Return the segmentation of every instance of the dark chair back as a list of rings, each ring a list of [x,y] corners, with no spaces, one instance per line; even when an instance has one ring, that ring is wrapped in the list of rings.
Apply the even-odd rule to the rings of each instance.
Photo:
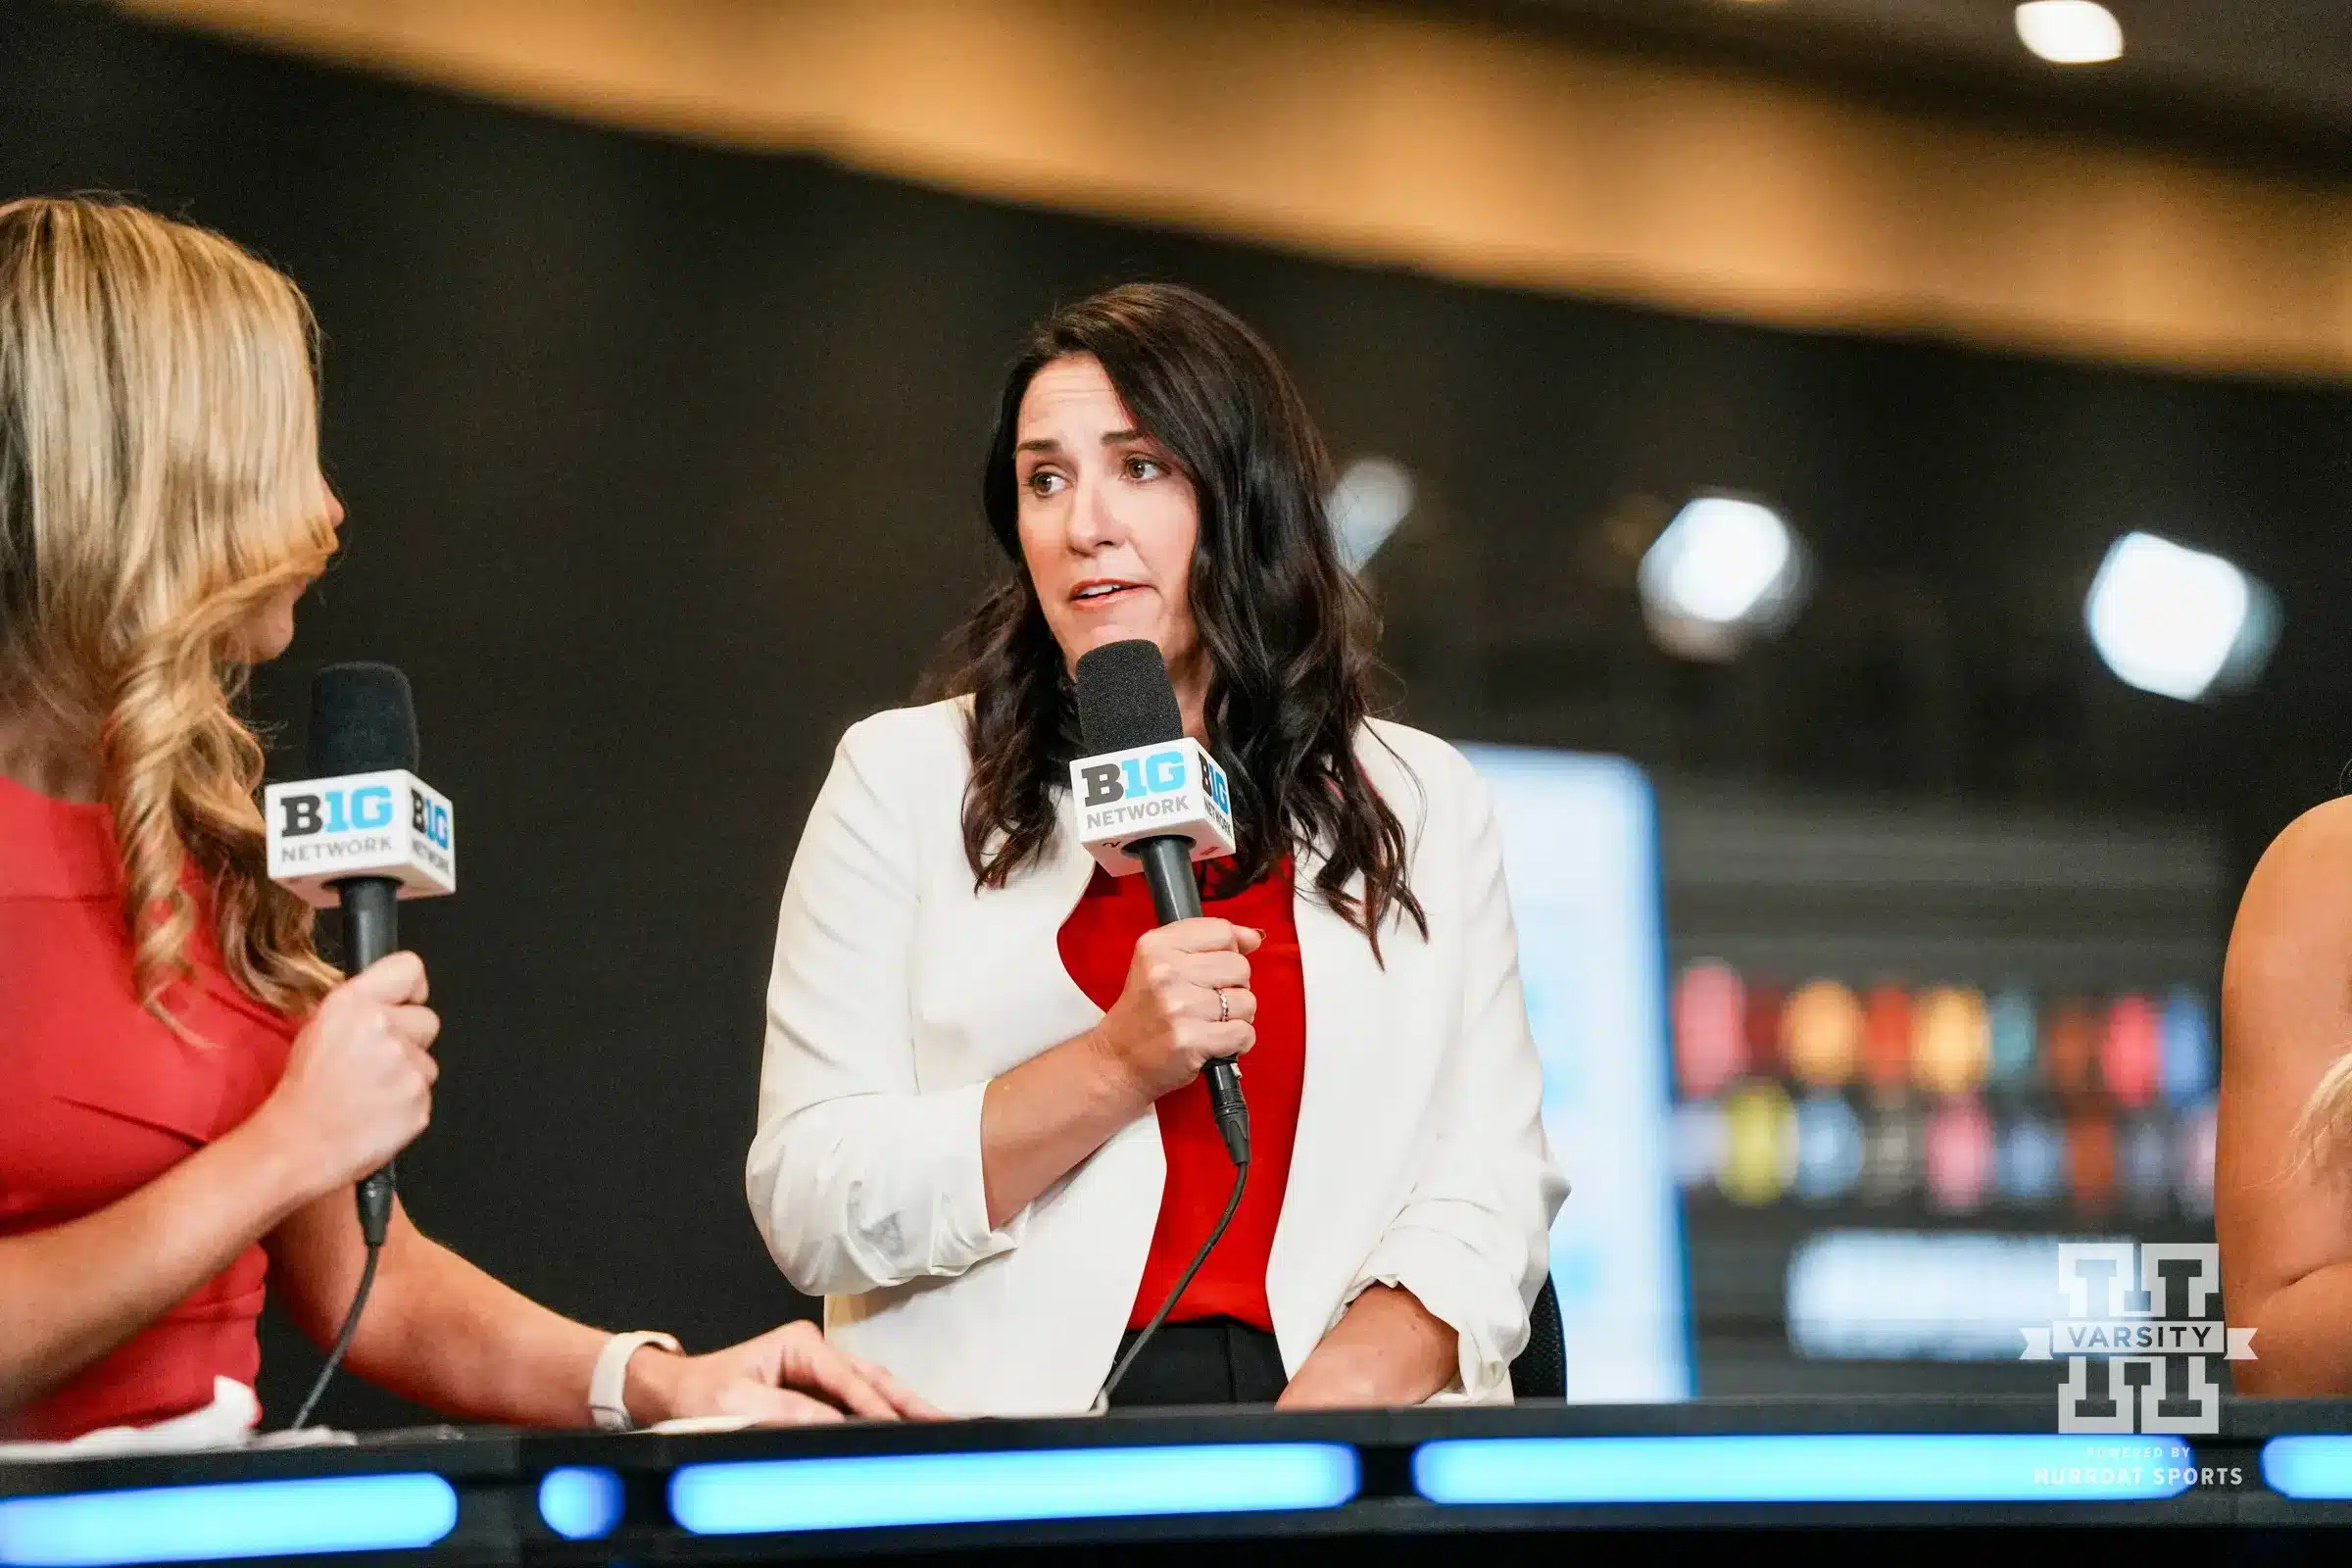
[[[1514,1399],[1565,1399],[1565,1355],[1562,1320],[1553,1282],[1547,1271],[1540,1293],[1530,1312],[1530,1337],[1527,1345],[1510,1368]]]

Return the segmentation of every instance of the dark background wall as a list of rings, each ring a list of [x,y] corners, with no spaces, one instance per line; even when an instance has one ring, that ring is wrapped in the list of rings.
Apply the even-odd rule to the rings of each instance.
[[[605,1326],[660,1325],[708,1348],[807,1310],[765,1260],[741,1198],[774,906],[803,818],[844,726],[898,700],[992,565],[976,516],[976,469],[995,382],[1023,323],[1058,298],[1137,275],[1198,284],[1258,323],[1295,368],[1341,456],[1387,453],[1417,474],[1423,503],[1376,567],[1408,716],[1453,736],[1622,751],[1660,772],[1947,802],[2052,805],[2215,822],[2244,868],[2280,824],[2327,793],[2348,749],[2346,495],[2352,488],[2352,395],[2047,365],[1933,346],[1794,335],[1497,292],[946,197],[794,159],[740,156],[557,122],[137,26],[92,5],[29,0],[0,10],[0,194],[114,190],[229,232],[297,277],[324,326],[328,469],[350,508],[346,553],[254,698],[292,769],[309,671],[335,658],[390,659],[416,682],[428,777],[459,803],[464,892],[408,918],[448,1021],[435,1125],[402,1164],[419,1224],[528,1293]],[[2285,632],[2268,679],[2250,697],[2195,710],[2128,691],[2103,673],[2082,633],[2081,595],[2111,537],[2135,526],[2223,550],[2280,590]],[[1664,512],[1704,484],[1769,495],[1819,553],[1821,594],[1787,641],[1727,671],[1680,667],[1648,648],[1631,597],[1632,563]],[[317,1359],[273,1327],[264,1397],[284,1420]],[[349,1382],[327,1400],[327,1421],[375,1424],[417,1414]]]

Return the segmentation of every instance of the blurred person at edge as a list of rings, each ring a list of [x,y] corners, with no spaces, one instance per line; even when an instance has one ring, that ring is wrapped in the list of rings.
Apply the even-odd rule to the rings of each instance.
[[[220,236],[114,202],[31,199],[0,205],[0,1432],[46,1441],[234,1404],[250,1420],[266,1274],[304,1332],[325,1345],[340,1326],[365,1261],[352,1188],[426,1127],[438,1025],[419,959],[398,953],[346,981],[315,954],[310,910],[265,879],[260,747],[230,708],[246,667],[288,646],[296,602],[332,555],[342,513],[318,464],[314,326],[295,285]],[[586,1427],[599,1359],[623,1399],[604,1425],[709,1413],[786,1423],[928,1412],[896,1383],[797,1323],[714,1354],[687,1357],[584,1327],[525,1298],[423,1237],[396,1211],[372,1296],[347,1358],[358,1374],[457,1417],[512,1424]]]
[[[775,1260],[797,1289],[826,1296],[828,1330],[953,1411],[987,1414],[1085,1410],[1223,1212],[1235,1179],[1200,1076],[1208,1059],[1245,1054],[1254,1159],[1232,1226],[1110,1402],[1401,1406],[1433,1399],[1502,1402],[1547,1265],[1547,1232],[1566,1192],[1540,1123],[1541,1070],[1525,1007],[1490,791],[1457,751],[1434,737],[1370,716],[1371,611],[1335,555],[1324,445],[1285,368],[1245,323],[1195,292],[1137,284],[1056,311],[1036,327],[1004,387],[981,491],[1007,570],[952,642],[930,705],[875,714],[848,731],[804,832],[781,905],[749,1199]],[[1203,864],[1203,915],[1157,929],[1144,877],[1103,872],[1065,822],[1067,766],[1079,750],[1072,670],[1090,649],[1144,637],[1165,656],[1185,726],[1229,771],[1238,853]]]
[[[2230,1364],[2237,1391],[2254,1396],[2352,1396],[2352,795],[2313,807],[2280,832],[2260,859],[2241,898],[2228,951],[2223,983],[2223,1044],[2215,1172],[2216,1227],[2221,1249],[2224,1307],[2230,1326],[2254,1329],[2253,1359]]]

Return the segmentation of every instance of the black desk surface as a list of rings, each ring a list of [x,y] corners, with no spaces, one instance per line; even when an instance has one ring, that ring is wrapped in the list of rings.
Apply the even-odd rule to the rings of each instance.
[[[1816,1531],[1982,1532],[2011,1543],[2150,1530],[2195,1531],[2222,1556],[2352,1520],[2352,1502],[2285,1495],[2288,1489],[2352,1497],[2352,1402],[2228,1400],[2216,1435],[2058,1435],[2054,1399],[1711,1400],[1649,1406],[1536,1405],[1324,1414],[1207,1411],[681,1435],[545,1434],[476,1429],[382,1434],[336,1446],[0,1465],[0,1565],[140,1560],[389,1561],[384,1550],[354,1546],[375,1509],[397,1530],[419,1529],[396,1560],[434,1562],[715,1562],[825,1557],[1011,1556],[1034,1562],[1116,1544],[1121,1561],[1281,1543],[1284,1555],[1420,1556],[1560,1532],[1581,1560],[1659,1550],[1680,1531],[1765,1530],[1785,1545]],[[568,1540],[548,1522],[550,1513],[592,1535]],[[365,1479],[359,1489],[281,1485]],[[446,1517],[400,1523],[415,1505]],[[340,1540],[329,1557],[307,1529]],[[309,1516],[271,1525],[289,1506]]]

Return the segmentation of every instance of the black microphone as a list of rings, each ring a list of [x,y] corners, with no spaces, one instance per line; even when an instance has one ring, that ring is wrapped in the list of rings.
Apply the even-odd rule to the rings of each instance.
[[[454,891],[455,854],[449,802],[414,776],[418,758],[417,727],[410,685],[402,671],[385,663],[352,662],[321,667],[312,683],[307,779],[269,787],[265,800],[270,876],[316,906],[341,906],[346,968],[354,975],[397,950],[397,901]],[[357,1183],[357,1201],[363,1235],[370,1250],[381,1245],[388,1229],[396,1184],[395,1167],[390,1163]]]
[[[312,685],[308,760],[313,779],[394,770],[415,774],[418,765],[419,745],[412,691],[403,671],[389,664],[354,662],[320,668]],[[347,972],[356,974],[398,949],[397,903],[402,883],[392,876],[369,874],[340,878],[329,884],[338,896],[342,914]],[[358,1182],[356,1192],[363,1234],[368,1246],[380,1246],[388,1228],[396,1188],[396,1167],[391,1162]]]
[[[457,864],[450,801],[417,778],[417,728],[409,682],[399,668],[383,663],[353,662],[325,666],[313,679],[307,779],[268,786],[264,799],[270,878],[317,908],[338,904],[342,909],[346,967],[355,974],[397,950],[397,901],[455,892]],[[349,1348],[370,1293],[395,1201],[396,1170],[391,1160],[356,1184],[356,1201],[367,1255],[340,1332],[291,1427],[303,1430]]]
[[[1193,863],[1197,857],[1231,853],[1233,847],[1224,777],[1204,750],[1185,737],[1182,716],[1162,654],[1152,641],[1136,639],[1105,644],[1081,657],[1074,668],[1078,712],[1086,757],[1072,768],[1082,792],[1082,835],[1100,858],[1105,839],[1096,820],[1124,814],[1130,826],[1144,822],[1168,830],[1116,838],[1116,852],[1140,862],[1161,926],[1202,913]],[[1250,1162],[1249,1115],[1235,1060],[1216,1057],[1203,1070],[1212,1108],[1230,1156],[1237,1168]],[[1114,755],[1143,752],[1138,759]]]

